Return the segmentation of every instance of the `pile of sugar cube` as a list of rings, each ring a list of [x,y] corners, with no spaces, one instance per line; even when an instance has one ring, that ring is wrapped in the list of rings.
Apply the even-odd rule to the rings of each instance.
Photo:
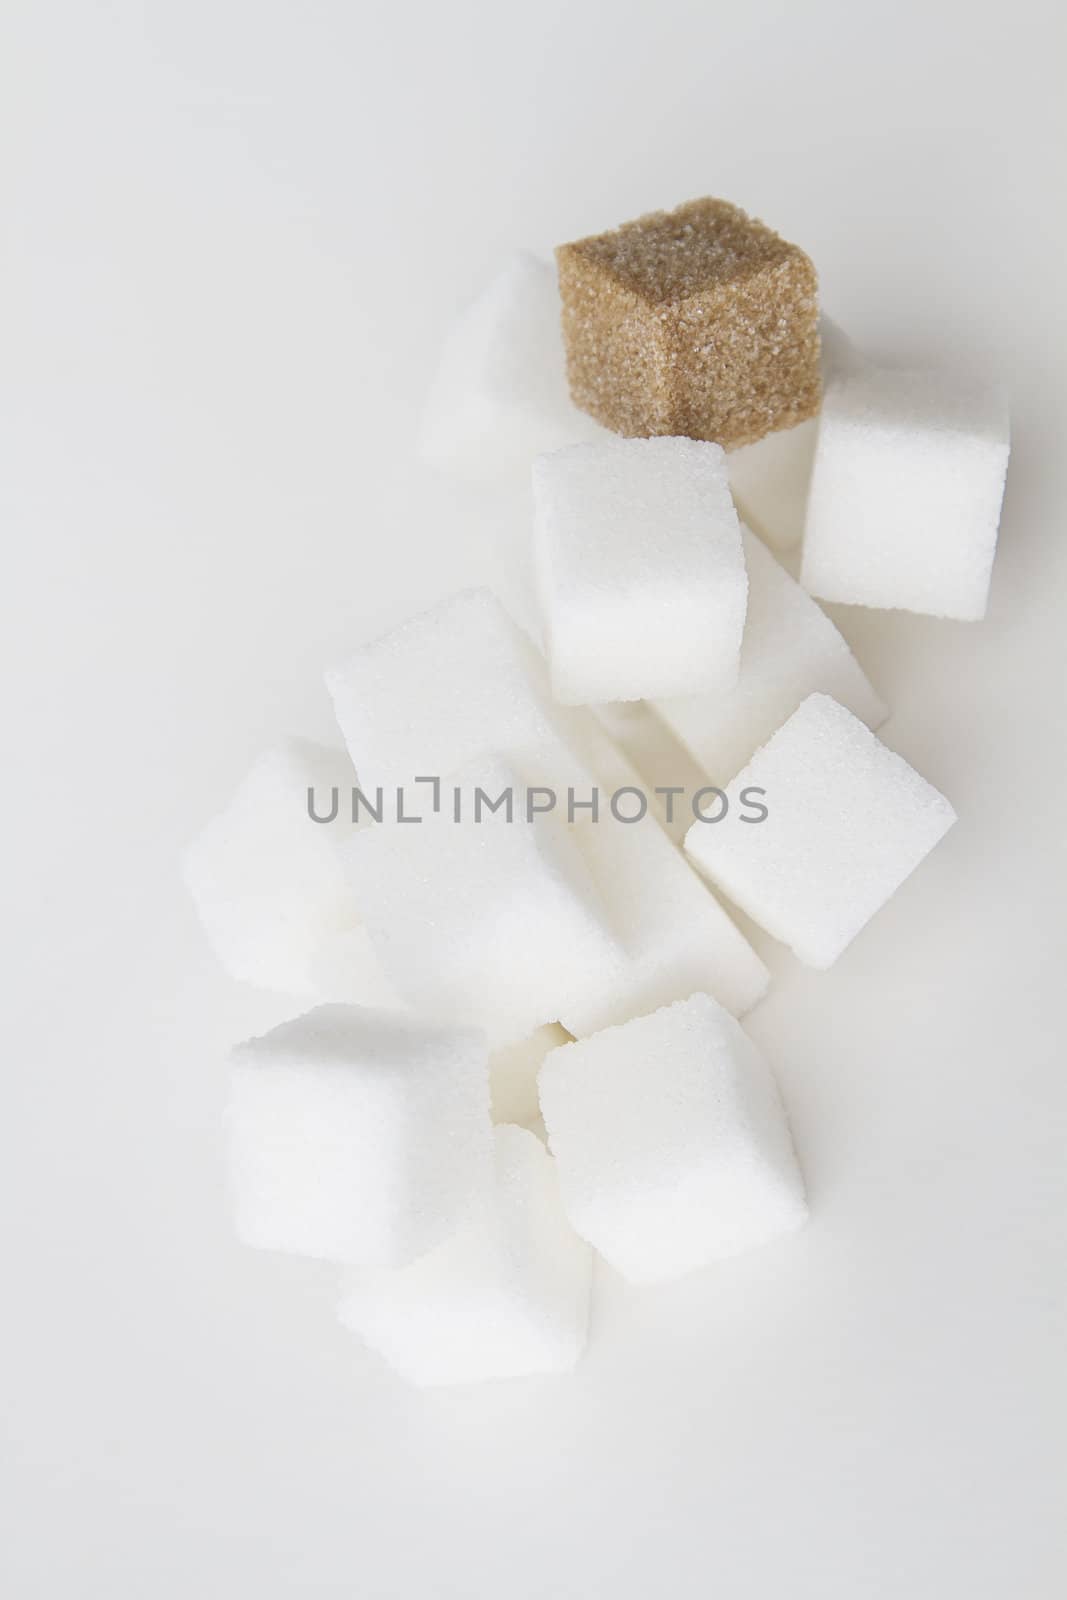
[[[421,451],[438,468],[473,479],[520,473],[532,483],[532,563],[540,639],[522,630],[488,589],[464,589],[354,652],[325,675],[344,748],[291,739],[266,752],[186,852],[186,879],[212,947],[233,977],[295,997],[303,1013],[234,1049],[230,1066],[229,1167],[237,1233],[247,1245],[341,1264],[340,1320],[411,1383],[439,1385],[571,1370],[586,1346],[594,1256],[636,1285],[666,1280],[789,1235],[807,1220],[804,1183],[774,1074],[739,1021],[766,993],[769,971],[722,902],[728,902],[813,969],[831,966],[955,822],[952,805],[874,733],[889,713],[819,599],[974,620],[986,609],[1008,453],[1007,413],[996,388],[951,374],[879,369],[819,313],[815,272],[805,254],[724,201],[702,200],[560,248],[557,269],[526,254],[513,260],[452,329],[428,406]],[[609,731],[608,707],[635,700],[663,723],[707,781],[696,793],[648,782]],[[672,804],[692,807],[682,849],[666,826]]]

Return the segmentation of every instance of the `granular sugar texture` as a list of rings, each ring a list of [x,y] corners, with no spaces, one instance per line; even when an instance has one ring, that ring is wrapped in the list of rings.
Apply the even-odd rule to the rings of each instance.
[[[715,441],[727,448],[746,444],[815,415],[821,398],[816,270],[804,252],[726,201],[701,198],[669,212],[652,213],[611,232],[561,246],[557,251],[568,379],[574,402],[608,428],[627,436],[675,435]]]

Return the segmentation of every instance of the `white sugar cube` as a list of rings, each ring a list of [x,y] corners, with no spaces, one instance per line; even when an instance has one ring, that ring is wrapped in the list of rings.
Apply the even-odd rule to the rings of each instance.
[[[986,610],[1009,453],[1008,417],[1004,397],[990,385],[944,373],[883,370],[867,367],[836,378],[827,388],[820,419],[804,536],[802,583],[813,593],[825,599],[882,608],[897,608],[964,620],[982,618]]]
[[[494,1052],[489,1062],[491,1109],[494,1124],[513,1124],[530,1129],[540,1135],[543,1131],[537,1089],[537,1078],[542,1062],[549,1051],[568,1041],[568,1032],[556,1022],[539,1028],[528,1037]]]
[[[371,798],[378,785],[390,791],[420,776],[440,778],[481,757],[533,747],[555,739],[553,710],[534,645],[514,624],[489,589],[462,590],[356,651],[344,664],[326,675],[337,719],[364,786]]]
[[[280,992],[387,1007],[401,1003],[369,944],[338,848],[351,833],[351,792],[357,776],[343,752],[292,739],[267,751],[255,762],[224,811],[205,826],[184,855],[184,877],[210,941],[223,966],[236,978]]]
[[[955,814],[948,801],[846,709],[824,694],[811,695],[725,790],[732,807],[721,822],[695,821],[684,842],[691,859],[723,893],[770,933],[787,944],[806,965],[828,968],[955,822]],[[747,786],[762,789],[767,816],[758,823],[744,823],[737,800]]]
[[[535,454],[590,437],[602,431],[572,403],[566,381],[557,277],[554,266],[520,251],[457,320],[446,339],[424,417],[420,445],[421,457],[439,469],[467,479],[486,479],[527,470]]]
[[[738,521],[727,483],[724,453],[719,445],[682,438],[616,439],[580,445],[537,458],[533,468],[535,569],[545,645],[555,697],[563,703],[584,704],[729,688],[737,678],[747,587]]]
[[[626,951],[622,965],[605,971],[600,985],[590,982],[561,1014],[562,1023],[575,1035],[583,1036],[705,990],[736,1015],[745,1013],[764,995],[769,982],[769,972],[738,928],[688,864],[651,809],[637,821],[619,820],[636,814],[636,794],[645,792],[636,772],[592,716],[582,725],[587,759],[601,793],[598,818],[576,828],[575,836],[610,919]],[[610,806],[611,796],[618,796],[617,816]]]
[[[552,1153],[556,1157],[565,1209],[574,1227],[627,1279],[643,1284],[672,1278],[761,1244],[800,1226],[807,1216],[804,1192],[785,1116],[770,1069],[734,1018],[707,996],[699,995],[551,1052],[540,1072],[541,1104]]]
[[[433,1025],[402,1014],[328,1004],[237,1047],[233,1053],[229,1110],[229,1162],[238,1236],[250,1246],[363,1265],[401,1264],[438,1245],[468,1217],[489,1184],[490,1140],[487,1042],[477,1030]]]
[[[811,692],[829,693],[874,729],[888,713],[834,623],[746,527],[743,539],[749,582],[749,603],[742,646],[740,676],[736,688],[725,694],[681,697],[656,703],[656,710],[713,781],[721,785],[729,781]]]
[[[475,1022],[487,1031],[494,1047],[518,1041],[543,1024],[558,1021],[570,1000],[619,964],[621,953],[586,865],[559,810],[531,815],[528,806],[542,803],[507,762],[486,759],[451,776],[440,810],[413,826],[385,823],[358,831],[347,848],[346,861],[364,918],[387,974],[405,998],[430,1014]],[[479,792],[491,802],[511,797],[511,811],[478,806]],[[461,821],[455,822],[454,798],[460,792]]]
[[[442,1245],[403,1269],[352,1274],[339,1310],[340,1319],[407,1380],[418,1386],[446,1385],[568,1371],[577,1363],[587,1340],[592,1254],[570,1227],[563,1212],[553,1162],[537,1137],[520,1127],[501,1126],[494,1131],[494,1180],[475,1217]]]

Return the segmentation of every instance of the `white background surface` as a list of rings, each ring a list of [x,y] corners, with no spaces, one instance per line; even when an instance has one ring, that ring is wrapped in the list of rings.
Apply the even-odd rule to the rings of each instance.
[[[538,5],[247,3],[8,3],[3,8],[2,500],[8,949],[3,1110],[2,1588],[15,1597],[487,1597],[688,1596],[804,1600],[1053,1600],[1067,1576],[1059,1519],[1065,1487],[1063,925],[1065,489],[1062,40],[1054,4]],[[420,1395],[395,1382],[334,1323],[331,1270],[238,1250],[225,1220],[219,1120],[225,1043],[274,1021],[286,1004],[237,989],[214,968],[177,879],[177,852],[262,745],[283,731],[329,732],[320,669],[354,642],[465,581],[498,575],[524,536],[523,494],[471,497],[412,466],[409,434],[445,320],[514,246],[539,248],[708,191],[739,201],[811,251],[831,313],[876,353],[961,356],[1001,372],[1014,388],[1015,446],[989,621],[981,625],[837,612],[895,713],[885,736],[955,801],[962,819],[946,842],[828,976],[775,955],[776,985],[751,1024],[779,1070],[813,1195],[814,1223],[798,1240],[669,1288],[639,1294],[603,1279],[589,1357],[575,1379]]]

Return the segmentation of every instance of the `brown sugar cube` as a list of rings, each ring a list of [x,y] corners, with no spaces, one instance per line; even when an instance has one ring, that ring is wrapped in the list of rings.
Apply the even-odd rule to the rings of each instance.
[[[724,200],[700,199],[668,212],[652,213],[609,232],[557,248],[569,386],[575,403],[607,427],[626,436],[676,435],[715,441],[730,449],[809,418],[818,410],[821,396],[816,273],[805,253]]]

